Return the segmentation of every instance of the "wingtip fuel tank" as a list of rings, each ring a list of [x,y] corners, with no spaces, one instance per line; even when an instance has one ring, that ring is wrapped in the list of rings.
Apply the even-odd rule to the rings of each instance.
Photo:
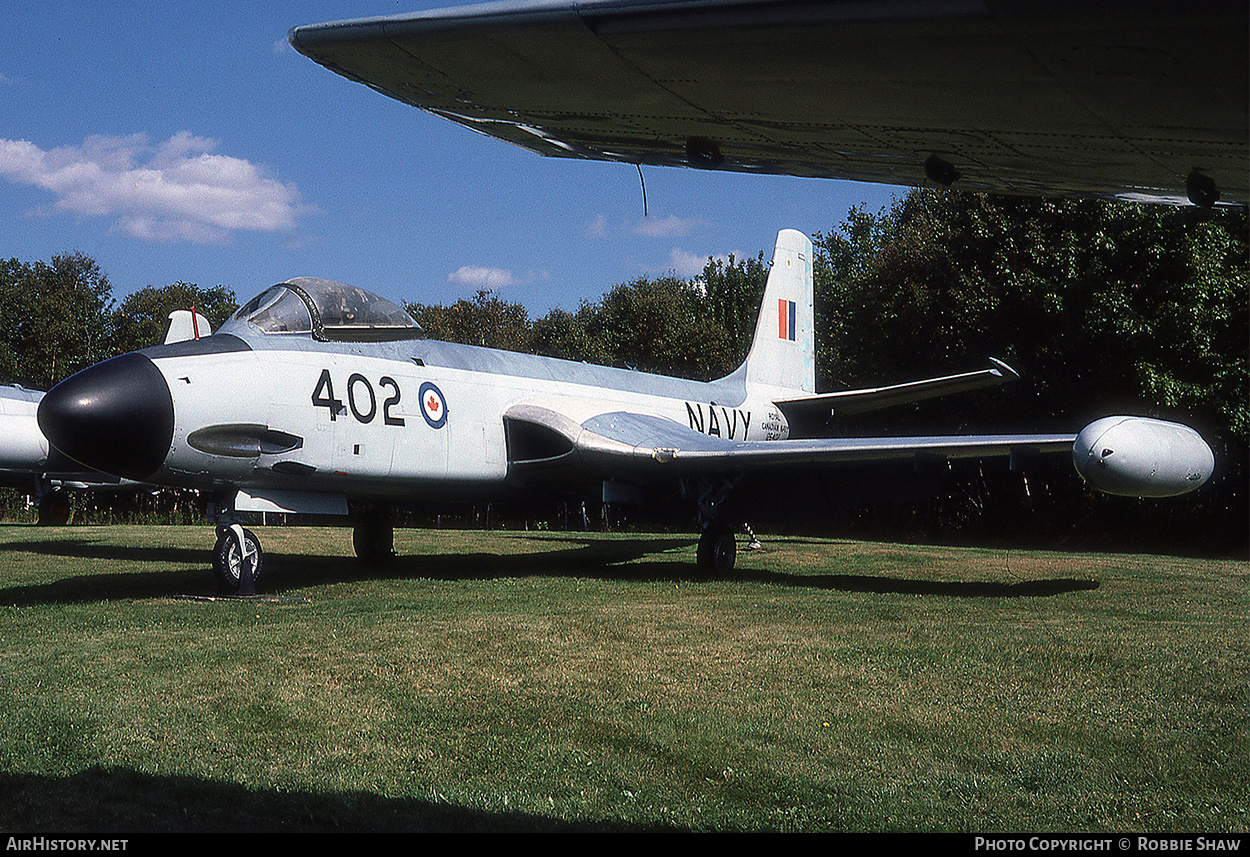
[[[1108,494],[1141,497],[1169,497],[1191,492],[1207,481],[1214,470],[1214,454],[1197,430],[1181,424],[1134,416],[1113,416],[1097,420],[1085,427],[1076,438],[1073,448],[1075,470],[1095,489]]]

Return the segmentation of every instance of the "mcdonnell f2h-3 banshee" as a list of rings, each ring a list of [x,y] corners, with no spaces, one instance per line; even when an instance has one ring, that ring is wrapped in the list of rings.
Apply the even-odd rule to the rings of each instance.
[[[250,594],[262,569],[262,550],[255,534],[242,526],[246,513],[267,511],[352,516],[356,555],[369,562],[393,556],[392,506],[421,501],[489,500],[551,492],[610,501],[681,497],[702,530],[696,559],[701,574],[730,572],[736,559],[735,521],[726,500],[747,476],[899,465],[910,461],[1071,454],[1079,474],[1096,490],[1154,498],[1191,492],[1212,475],[1214,455],[1198,433],[1184,425],[1132,416],[1102,417],[1075,434],[814,438],[803,429],[830,417],[996,384],[1016,376],[1002,362],[984,370],[894,386],[816,394],[811,241],[796,230],[779,233],[749,355],[733,373],[710,383],[425,339],[413,319],[393,302],[359,288],[321,279],[298,278],[273,286],[243,305],[215,334],[124,354],[81,371],[49,390],[38,406],[38,426],[54,447],[87,467],[131,481],[200,490],[218,530],[213,569],[224,588]]]

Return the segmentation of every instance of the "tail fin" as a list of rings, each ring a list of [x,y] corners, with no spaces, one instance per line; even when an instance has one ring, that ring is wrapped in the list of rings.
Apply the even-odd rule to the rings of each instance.
[[[812,244],[807,236],[795,230],[782,230],[778,237],[751,348],[746,363],[746,380],[748,385],[762,385],[809,393],[815,393],[815,367]]]

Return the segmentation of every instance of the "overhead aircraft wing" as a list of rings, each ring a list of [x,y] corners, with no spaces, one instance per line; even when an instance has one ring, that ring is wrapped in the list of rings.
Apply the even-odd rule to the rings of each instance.
[[[1163,201],[1250,203],[1249,14],[1245,0],[1026,2],[1018,0],[861,0],[852,3],[799,0],[526,0],[297,27],[289,34],[291,45],[323,66],[399,100],[544,155],[845,179],[911,186],[935,183],[973,190],[1037,196],[1096,196]]]

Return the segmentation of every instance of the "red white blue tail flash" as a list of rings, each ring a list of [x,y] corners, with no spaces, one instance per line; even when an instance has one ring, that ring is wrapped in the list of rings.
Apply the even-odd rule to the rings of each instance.
[[[794,341],[796,337],[796,306],[794,301],[778,299],[778,338]]]

